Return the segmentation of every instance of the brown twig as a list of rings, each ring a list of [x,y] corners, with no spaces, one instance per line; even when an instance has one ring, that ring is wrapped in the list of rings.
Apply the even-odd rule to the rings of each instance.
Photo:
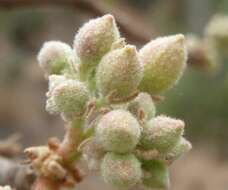
[[[121,3],[121,10],[119,7],[115,8],[116,7],[110,7],[103,2],[98,0],[97,1],[89,0],[0,0],[0,8],[9,9],[24,7],[32,6],[39,7],[51,5],[62,6],[68,7],[88,12],[94,16],[100,16],[109,13],[113,14],[117,20],[117,22],[120,27],[121,32],[131,41],[137,42],[140,44],[144,43],[150,40],[152,36],[153,31],[147,27],[144,20],[137,14],[129,6],[125,6]]]
[[[63,187],[73,187],[77,183],[81,181],[81,175],[78,169],[75,165],[76,160],[80,154],[77,150],[77,148],[82,141],[83,141],[82,128],[81,128],[84,123],[84,119],[77,119],[77,120],[70,122],[66,124],[66,133],[62,142],[60,142],[54,138],[49,139],[48,146],[30,147],[25,150],[25,152],[27,155],[33,168],[38,174],[35,182],[31,189],[35,190],[57,190]]]

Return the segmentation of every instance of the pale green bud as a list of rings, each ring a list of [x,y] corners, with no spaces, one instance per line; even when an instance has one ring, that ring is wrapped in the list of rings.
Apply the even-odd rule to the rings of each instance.
[[[174,147],[180,139],[183,134],[184,130],[184,122],[181,120],[174,119],[166,116],[159,116],[154,118],[153,118],[147,122],[143,129],[141,141],[142,146],[147,149],[156,149],[160,152],[163,153],[168,151]]]
[[[154,189],[167,189],[169,186],[169,175],[168,168],[161,162],[156,160],[152,160],[150,161],[144,161],[142,165],[143,169],[144,169],[143,184],[144,185],[147,187]]]
[[[184,154],[191,150],[192,146],[191,143],[184,138],[182,137],[176,145],[177,146],[175,146],[164,156],[164,160],[165,160],[167,164],[171,164],[172,163],[179,158]]]
[[[51,114],[56,114],[60,113],[58,108],[54,100],[53,96],[51,96],[47,98],[45,107],[46,111],[50,113]]]
[[[66,80],[65,76],[61,75],[49,75],[48,80],[48,92],[46,93],[47,99],[45,108],[47,112],[48,111],[51,114],[56,114],[60,112],[58,110],[56,104],[52,96],[52,93],[55,88],[62,83],[66,81]]]
[[[140,180],[142,176],[141,164],[133,154],[123,154],[107,153],[104,158],[101,165],[101,172],[105,182],[110,185],[117,188],[122,189],[127,189],[132,187],[137,184]]]
[[[181,34],[171,36],[159,38],[153,40],[147,44],[140,50],[139,54],[144,67],[144,76],[140,84],[140,90],[147,92],[151,94],[158,94],[167,90],[174,86],[180,78],[186,66],[186,50],[184,36]]]
[[[55,88],[52,94],[53,98],[53,100],[56,106],[58,111],[63,114],[65,118],[71,119],[84,113],[85,109],[86,109],[86,105],[89,99],[89,92],[84,83],[74,80],[68,80],[63,83],[62,83]]]
[[[139,118],[137,119],[142,119],[147,120],[155,116],[156,110],[155,104],[154,103],[150,95],[146,93],[140,93],[137,97],[128,104],[128,110],[135,116]]]
[[[70,55],[68,58],[68,63],[62,72],[66,78],[71,79],[79,80],[79,68],[80,64],[79,66],[80,61],[77,55],[73,53],[71,57]]]
[[[103,147],[106,151],[111,151],[119,153],[123,153],[132,151],[135,147],[139,141],[141,131],[140,130],[140,126],[137,120],[127,111],[119,109],[120,110],[115,110],[111,111],[103,116],[100,120],[97,126],[96,131],[96,136],[97,140]]]
[[[228,50],[228,15],[221,14],[217,14],[213,16],[209,22],[206,28],[205,33],[207,37],[215,41],[215,42],[221,50]]]
[[[50,94],[58,85],[59,85],[67,80],[65,76],[61,75],[50,75],[48,78],[48,90]]]
[[[97,86],[99,90],[103,96],[112,96],[113,99],[108,101],[122,100],[127,98],[136,92],[139,84],[143,76],[143,69],[138,57],[137,52],[135,46],[127,45],[123,48],[117,49],[112,51],[104,56],[98,66],[96,78]]]
[[[102,17],[97,18],[91,20],[82,27],[75,36],[74,47],[81,61],[80,70],[81,74],[84,75],[92,68],[94,68],[99,62],[103,55],[104,55],[110,50],[112,45],[120,36],[114,17],[111,15],[105,15]]]
[[[120,38],[112,44],[111,51],[117,49],[123,48],[127,45],[125,39],[126,38]]]
[[[65,43],[58,41],[48,41],[50,42],[45,42],[39,53],[37,58],[40,66],[44,71],[46,75],[53,74],[60,74],[70,65],[73,60],[73,51],[69,45]]]

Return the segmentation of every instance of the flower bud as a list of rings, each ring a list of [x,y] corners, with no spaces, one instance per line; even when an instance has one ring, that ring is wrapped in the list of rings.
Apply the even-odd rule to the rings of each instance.
[[[58,114],[59,112],[58,107],[57,107],[53,97],[51,96],[49,97],[48,97],[46,101],[45,110],[51,114]]]
[[[164,156],[164,160],[170,165],[171,164],[176,160],[182,156],[182,155],[186,153],[190,150],[191,150],[192,146],[191,143],[184,138],[182,137],[176,145],[177,146],[175,146]]]
[[[125,38],[120,38],[112,44],[111,51],[117,49],[123,48],[127,45],[126,44]]]
[[[140,137],[140,126],[137,120],[127,111],[119,109],[120,110],[117,110],[111,111],[103,116],[99,122],[96,129],[96,137],[98,141],[103,147],[106,151],[111,151],[119,153],[124,153],[129,152],[134,149],[138,142]]]
[[[143,184],[144,185],[147,187],[155,189],[167,189],[169,185],[169,176],[168,169],[162,162],[155,160],[151,160],[149,161],[144,161],[142,165],[143,169],[144,169]]]
[[[147,120],[155,116],[156,110],[155,104],[154,103],[150,95],[146,93],[140,93],[134,100],[130,102],[128,106],[128,110],[135,116],[139,118],[137,119],[142,119],[139,117],[144,117],[145,120]]]
[[[48,41],[50,42],[45,42],[38,55],[38,60],[40,67],[44,70],[45,74],[49,75],[50,74],[61,74],[65,68],[69,66],[70,63],[71,65],[70,61],[72,61],[73,52],[71,48],[68,44],[58,41]]]
[[[167,90],[174,86],[182,75],[183,72],[186,66],[186,49],[183,34],[178,34],[180,35],[175,35],[156,39],[150,42],[143,47],[139,52],[142,63],[144,67],[144,76],[140,84],[140,90],[147,92],[151,94],[158,94]]]
[[[84,112],[86,108],[87,101],[89,100],[89,93],[85,85],[81,82],[74,80],[68,80],[56,87],[53,92],[53,100],[55,104],[58,111],[62,113],[66,118],[71,119],[84,113]]]
[[[216,16],[215,14],[209,22],[207,26],[205,31],[207,38],[209,38],[215,41],[215,42],[221,50],[228,50],[228,15],[218,14]]]
[[[50,75],[48,78],[48,93],[52,94],[50,93],[59,85],[67,80],[65,76],[61,75]]]
[[[133,186],[140,181],[140,180],[142,176],[141,164],[133,154],[123,154],[107,153],[104,158],[102,162],[101,168],[101,172],[105,182],[110,185],[117,188],[123,189],[127,189]]]
[[[74,46],[77,53],[81,60],[80,71],[83,75],[98,64],[103,55],[104,55],[110,50],[112,45],[120,36],[114,17],[111,15],[105,15],[105,16],[94,19],[91,20],[82,27],[78,32],[75,37]]]
[[[126,98],[130,96],[135,93],[140,82],[143,76],[143,69],[141,64],[138,58],[137,52],[135,46],[128,45],[123,48],[117,49],[112,51],[104,56],[98,66],[96,78],[97,82],[97,86],[103,96],[113,95],[113,100],[121,100]]]
[[[183,134],[184,130],[184,123],[183,121],[164,116],[159,116],[154,118],[153,118],[149,121],[148,121],[143,129],[141,141],[142,146],[147,149],[156,149],[160,152],[163,153],[168,151],[174,147],[180,139]]]
[[[68,63],[62,73],[63,73],[65,77],[69,79],[73,79],[78,80],[80,76],[79,75],[79,66],[80,60],[77,55],[73,53],[72,55],[68,57]]]

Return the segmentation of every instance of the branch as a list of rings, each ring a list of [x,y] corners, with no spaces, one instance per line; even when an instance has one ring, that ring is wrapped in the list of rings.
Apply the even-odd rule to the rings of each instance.
[[[5,9],[10,9],[24,7],[33,6],[37,7],[53,5],[62,6],[68,7],[88,12],[94,16],[101,16],[107,13],[113,14],[117,20],[117,22],[120,27],[121,32],[131,41],[138,42],[136,43],[142,44],[149,41],[152,36],[152,32],[141,18],[139,14],[136,14],[136,11],[129,8],[129,6],[125,6],[121,4],[121,8],[119,7],[110,7],[106,5],[101,1],[85,0],[0,0],[0,8]]]
[[[79,183],[82,179],[82,177],[77,167],[76,166],[75,162],[80,154],[77,150],[77,148],[81,143],[84,139],[82,133],[82,126],[84,123],[83,119],[78,119],[68,123],[66,129],[66,133],[62,142],[55,138],[49,139],[48,146],[30,147],[25,150],[25,154],[26,153],[30,163],[33,168],[38,174],[34,184],[32,187],[33,190],[58,190],[62,187],[74,187],[75,183]]]

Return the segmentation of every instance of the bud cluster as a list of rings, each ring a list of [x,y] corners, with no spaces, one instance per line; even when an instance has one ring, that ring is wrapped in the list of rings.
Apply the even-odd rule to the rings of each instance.
[[[54,41],[45,43],[38,56],[38,60],[49,81],[49,88],[47,94],[46,110],[52,114],[60,114],[66,123],[73,123],[80,118],[82,125],[81,144],[73,150],[82,152],[82,156],[87,162],[89,168],[99,170],[105,182],[117,188],[129,189],[138,183],[150,188],[167,188],[169,183],[168,166],[191,148],[191,144],[182,137],[184,132],[184,122],[180,120],[161,115],[157,117],[155,103],[152,97],[159,95],[171,88],[178,82],[186,67],[187,56],[185,39],[182,34],[174,35],[153,40],[147,44],[138,51],[134,45],[126,44],[125,40],[121,38],[114,17],[110,15],[105,16],[91,20],[82,27],[75,36],[73,48],[64,43]],[[40,162],[34,167],[44,175],[52,172],[52,176],[63,179],[67,172],[61,165],[61,158],[50,156],[48,160]],[[28,149],[27,152],[35,152],[39,149]],[[46,153],[51,154],[48,148]],[[59,175],[54,172],[60,171]],[[80,127],[75,125],[71,127]],[[42,150],[46,150],[43,146]]]

